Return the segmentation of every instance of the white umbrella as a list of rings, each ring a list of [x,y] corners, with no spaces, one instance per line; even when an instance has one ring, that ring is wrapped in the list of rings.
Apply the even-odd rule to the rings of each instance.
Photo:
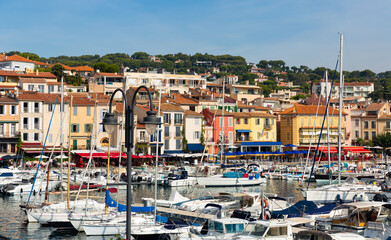
[[[379,146],[376,146],[371,148],[375,149],[383,149],[383,147]]]
[[[229,146],[226,148],[235,149],[239,147],[233,146]]]
[[[37,155],[39,156],[35,156],[34,158],[39,159],[41,158],[41,155]],[[49,158],[47,156],[43,155],[42,154],[42,158]]]
[[[65,155],[58,155],[60,156],[56,156],[55,159],[60,159],[61,157],[64,158],[69,158]]]

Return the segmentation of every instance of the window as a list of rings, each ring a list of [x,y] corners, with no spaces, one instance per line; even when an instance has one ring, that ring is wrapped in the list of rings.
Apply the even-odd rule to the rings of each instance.
[[[49,85],[48,88],[48,93],[54,92],[54,86],[53,85]]]
[[[11,115],[15,115],[16,113],[16,106],[12,105],[10,107],[10,113]]]
[[[28,102],[24,102],[23,105],[23,112],[28,113],[29,112],[28,109]]]
[[[73,140],[73,150],[77,150],[77,144],[78,146],[77,140]]]
[[[368,131],[365,131],[364,134],[364,140],[369,140],[369,135]]]
[[[92,131],[92,124],[85,124],[85,132],[87,133],[91,133]]]
[[[34,113],[39,113],[39,103],[34,103]]]
[[[76,116],[77,114],[77,107],[73,107],[73,115]]]
[[[287,136],[287,140],[290,140],[290,133],[288,131]]]
[[[181,148],[181,141],[182,140],[178,139],[176,141],[176,150],[180,150]]]
[[[44,91],[44,85],[39,85],[38,87],[38,91],[39,93],[43,93]]]
[[[149,83],[149,79],[142,79],[142,84],[148,84]]]
[[[28,141],[28,133],[23,133],[23,141]]]
[[[176,127],[176,132],[175,130],[176,134],[175,135],[176,137],[180,137],[181,135],[181,127]]]
[[[48,104],[48,112],[52,112],[53,110],[53,104]]]
[[[51,143],[52,141],[52,134],[48,134],[48,142]]]
[[[236,124],[240,124],[240,118],[237,118],[236,120]]]
[[[163,116],[164,123],[169,124],[171,124],[171,114],[166,114],[166,112]]]
[[[177,124],[182,124],[182,114],[175,114],[174,117],[174,123]]]
[[[195,118],[194,123],[195,121],[195,125],[199,125],[200,123],[200,118]]]
[[[72,124],[71,127],[71,131],[72,133],[76,133],[79,132],[79,125],[77,124]]]
[[[257,132],[257,139],[260,140],[261,138],[261,133],[259,132]]]
[[[376,128],[376,121],[371,121],[371,128],[374,128],[372,129]]]
[[[60,91],[61,93],[61,85],[58,85],[58,89],[57,87],[59,93]]]
[[[228,125],[229,127],[233,127],[233,121],[232,117],[229,117],[228,120]],[[247,124],[246,122],[245,124]]]
[[[201,136],[200,131],[194,131],[193,135],[194,139],[200,139],[200,134]]]
[[[256,125],[260,125],[260,119],[258,117],[256,120]]]
[[[355,137],[358,138],[360,137],[359,132],[360,131],[355,131]]]
[[[248,125],[246,124],[248,124],[248,119],[246,118],[244,118],[244,124]]]
[[[369,124],[368,121],[364,121],[364,129],[368,129],[369,128]]]
[[[0,135],[4,135],[4,124],[0,124]]]
[[[170,135],[169,131],[169,127],[167,126],[165,126],[164,129],[164,137],[169,137]]]
[[[359,125],[359,119],[355,119],[355,126],[358,127]]]
[[[34,85],[28,85],[28,91],[33,91],[34,89]]]
[[[389,129],[391,128],[391,123],[390,125],[391,122],[389,121],[387,121],[386,124],[386,128]]]
[[[165,150],[168,150],[169,148],[169,141],[167,138],[164,142],[164,146]]]
[[[140,140],[142,141],[146,141],[145,135],[145,131],[140,131]]]
[[[372,131],[371,134],[372,139],[374,139],[376,136],[376,131]]]
[[[34,133],[34,141],[39,141],[39,133]]]
[[[16,124],[11,124],[11,129],[10,136],[15,136],[16,134]]]
[[[34,129],[40,129],[39,124],[39,118],[34,118]]]
[[[4,109],[5,109],[4,105],[0,105],[0,114],[4,114],[5,113]]]
[[[229,144],[233,144],[233,132],[229,132]]]
[[[28,124],[28,118],[23,118],[23,129],[29,130],[27,129],[29,129]]]
[[[91,116],[91,107],[87,107],[87,116]]]

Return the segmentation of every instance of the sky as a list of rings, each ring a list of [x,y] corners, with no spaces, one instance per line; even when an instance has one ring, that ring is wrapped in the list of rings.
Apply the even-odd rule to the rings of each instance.
[[[216,54],[229,54],[246,58],[247,62],[257,63],[261,60],[284,60],[288,66],[308,65],[311,69],[322,66],[334,69],[339,53],[340,33],[344,33],[343,68],[348,71],[369,69],[377,73],[391,70],[391,1],[387,0],[368,1],[364,0],[223,0],[170,1],[146,0],[142,1],[124,0],[86,0],[48,1],[38,0],[32,1],[22,0],[16,1],[0,0],[1,17],[3,22],[0,26],[0,52],[18,51],[35,53],[42,57],[52,57],[62,55],[73,56],[115,53],[123,53],[132,54],[138,51],[146,52],[152,55],[182,52],[188,54],[201,53]]]

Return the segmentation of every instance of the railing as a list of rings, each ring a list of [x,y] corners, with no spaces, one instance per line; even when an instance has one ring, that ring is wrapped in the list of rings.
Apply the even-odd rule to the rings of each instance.
[[[269,124],[265,124],[264,127],[266,129],[271,129],[271,125]]]
[[[137,136],[136,141],[140,143],[144,143],[149,142],[149,139],[146,137],[140,137],[142,138],[138,137]]]
[[[28,124],[23,124],[23,129],[29,130],[28,129]]]
[[[39,129],[39,124],[35,123],[34,125],[34,129]]]

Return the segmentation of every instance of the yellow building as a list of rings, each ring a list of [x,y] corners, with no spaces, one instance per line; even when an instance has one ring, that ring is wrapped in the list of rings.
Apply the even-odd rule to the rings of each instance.
[[[240,112],[234,113],[235,129],[235,141],[236,145],[240,145],[241,151],[270,151],[279,150],[281,143],[277,142],[277,137],[276,116],[267,113],[257,112]]]
[[[280,137],[283,145],[292,144],[298,146],[307,146],[310,144],[312,135],[313,135],[312,143],[314,144],[318,142],[326,109],[326,106],[319,106],[318,114],[316,118],[317,106],[313,105],[297,105],[285,110],[279,114],[281,116],[280,125]],[[336,109],[329,107],[329,140],[332,145],[338,145],[338,140],[339,113]],[[322,145],[327,144],[327,118],[326,118],[323,129],[320,143]],[[345,119],[346,113],[343,113],[342,124],[342,136],[345,136]],[[313,130],[315,124],[315,129]]]

